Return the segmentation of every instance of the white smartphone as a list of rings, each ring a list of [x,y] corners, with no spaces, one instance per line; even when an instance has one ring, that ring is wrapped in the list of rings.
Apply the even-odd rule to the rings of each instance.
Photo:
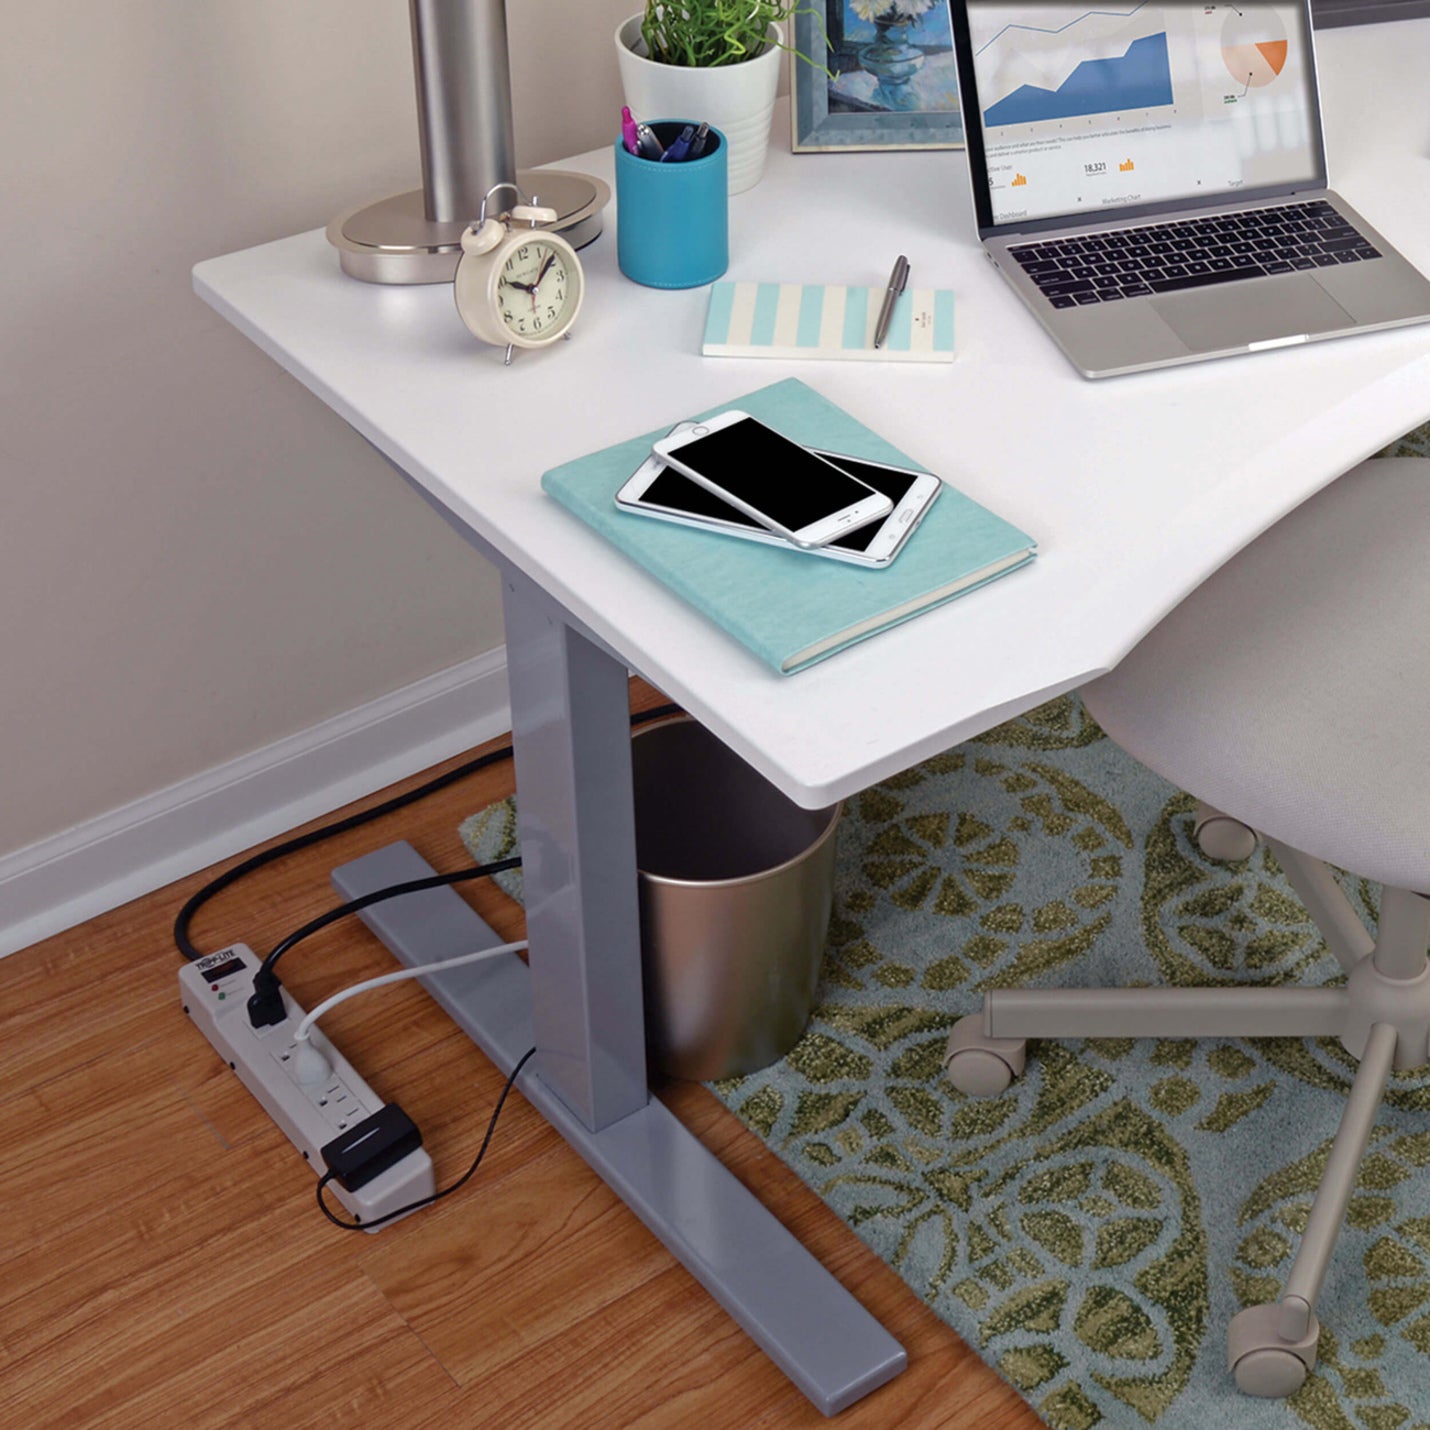
[[[787,541],[806,548],[820,546],[845,533],[888,515],[893,505],[888,497],[743,412],[733,409],[657,440],[652,449],[656,456]]]
[[[811,554],[868,567],[886,566],[898,555],[931,506],[943,485],[934,474],[854,458],[817,448],[817,454],[887,495],[893,504],[891,514],[812,550]],[[617,506],[624,511],[691,527],[716,531],[779,547],[788,544],[719,497],[669,467],[652,454],[616,494]]]

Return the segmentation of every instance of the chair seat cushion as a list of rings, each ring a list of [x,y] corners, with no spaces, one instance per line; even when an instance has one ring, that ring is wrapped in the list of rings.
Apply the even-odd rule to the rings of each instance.
[[[1403,458],[1367,461],[1310,498],[1214,573],[1140,642],[1115,669],[1083,690],[1088,709],[1108,734],[1143,763],[1189,792],[1279,841],[1367,878],[1421,892],[1430,891],[1430,459]]]

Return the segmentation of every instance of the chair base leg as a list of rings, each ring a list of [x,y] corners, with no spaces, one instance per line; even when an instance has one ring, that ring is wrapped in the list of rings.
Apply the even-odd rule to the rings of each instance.
[[[1264,988],[1180,988],[999,990],[984,995],[983,1032],[992,1039],[1115,1037],[1197,1038],[1202,1037],[1339,1036],[1347,1025],[1351,1002],[1346,989],[1268,987]]]
[[[1296,1391],[1314,1366],[1320,1328],[1313,1308],[1331,1259],[1392,1066],[1397,1040],[1395,1028],[1380,1022],[1372,1028],[1295,1258],[1280,1302],[1249,1307],[1233,1318],[1228,1331],[1228,1359],[1238,1386],[1245,1393],[1265,1397],[1283,1397]]]

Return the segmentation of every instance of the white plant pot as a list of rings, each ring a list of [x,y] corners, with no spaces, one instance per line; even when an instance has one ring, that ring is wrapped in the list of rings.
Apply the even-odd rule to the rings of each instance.
[[[657,63],[645,57],[641,31],[641,13],[621,23],[615,34],[615,45],[626,104],[638,120],[682,119],[708,122],[726,136],[728,147],[728,190],[732,195],[755,186],[763,172],[780,71],[782,30],[775,23],[770,26],[770,41],[758,57],[738,64],[708,68],[691,68]]]

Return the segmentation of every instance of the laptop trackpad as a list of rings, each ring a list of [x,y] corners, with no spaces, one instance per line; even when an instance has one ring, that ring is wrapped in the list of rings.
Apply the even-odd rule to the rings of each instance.
[[[1152,307],[1193,351],[1221,351],[1275,338],[1353,328],[1356,321],[1310,275],[1299,274],[1280,277],[1271,282],[1252,280],[1151,298]]]

